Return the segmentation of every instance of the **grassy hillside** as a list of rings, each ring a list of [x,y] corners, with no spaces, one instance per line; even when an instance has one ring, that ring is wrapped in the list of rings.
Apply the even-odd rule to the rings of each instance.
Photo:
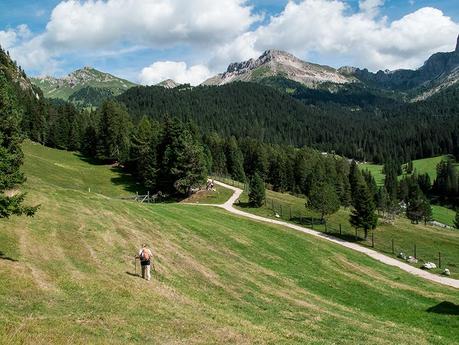
[[[437,166],[442,160],[447,158],[447,156],[437,156],[437,157],[415,160],[413,162],[413,166],[418,174],[423,174],[428,173],[430,177],[432,182],[436,179],[437,174],[436,169]],[[383,185],[385,176],[382,172],[383,166],[381,165],[366,163],[360,165],[361,170],[369,170],[375,178],[378,185]]]
[[[55,99],[69,100],[79,104],[93,104],[97,105],[95,101],[99,101],[103,97],[111,97],[119,95],[132,87],[137,86],[134,83],[97,70],[86,66],[85,68],[74,71],[65,78],[57,79],[51,77],[39,78],[31,78],[31,82],[42,90],[45,97]]]
[[[405,218],[400,216],[393,225],[380,222],[374,234],[374,248],[379,251],[392,256],[392,239],[394,243],[394,256],[403,251],[407,255],[414,255],[414,248],[416,244],[416,255],[420,262],[414,266],[421,267],[424,262],[429,261],[438,263],[438,255],[440,251],[442,258],[442,268],[448,267],[451,271],[454,278],[459,278],[459,241],[459,231],[451,229],[445,229],[421,224],[415,225]],[[284,220],[305,223],[307,217],[315,218],[316,224],[311,226],[316,230],[325,231],[325,225],[319,224],[320,214],[305,208],[305,199],[282,193],[267,190],[267,204],[260,208],[253,208],[246,205],[248,198],[247,193],[242,194],[240,207],[249,212],[270,218],[276,218],[276,214]],[[349,223],[350,210],[342,208],[336,213],[328,217],[327,231],[339,236],[339,227],[341,223],[341,235],[348,240],[355,241],[355,231]],[[371,247],[373,242],[370,236],[367,240],[363,240],[363,231],[357,233],[359,243],[364,246]],[[445,213],[445,208],[435,207],[434,214],[443,220],[451,215]],[[444,269],[438,269],[433,271],[440,274]],[[306,224],[309,228],[312,224]]]
[[[174,344],[350,344],[363,343],[382,344],[405,343],[428,344],[459,344],[459,291],[426,282],[348,250],[287,229],[257,223],[229,215],[221,209],[179,204],[147,205],[106,198],[126,193],[133,188],[128,180],[111,167],[90,164],[69,153],[48,149],[30,143],[25,145],[28,201],[43,205],[34,219],[18,218],[0,221],[0,344],[120,344],[133,343]],[[152,282],[148,283],[135,276],[132,256],[142,241],[154,245],[156,271]]]
[[[413,166],[418,174],[423,174],[428,173],[433,183],[437,176],[436,167],[442,160],[447,158],[447,156],[439,156],[437,157],[428,158],[413,161]],[[432,205],[433,213],[433,219],[437,221],[447,225],[452,226],[454,221],[455,213],[454,211],[445,207],[437,205]],[[359,165],[362,170],[369,170],[374,177],[378,186],[383,185],[385,176],[382,172],[383,166],[369,163]]]

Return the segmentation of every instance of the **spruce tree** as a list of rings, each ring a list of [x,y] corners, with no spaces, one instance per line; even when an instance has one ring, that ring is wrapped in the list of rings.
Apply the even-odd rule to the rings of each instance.
[[[262,206],[265,200],[265,187],[264,183],[262,179],[258,174],[259,173],[255,173],[255,174],[250,181],[249,188],[249,203],[253,206],[258,208]]]
[[[143,117],[135,130],[131,140],[131,151],[132,163],[135,167],[136,174],[139,178],[143,185],[145,187],[149,190],[156,188],[157,166],[157,154],[156,149],[159,138],[159,127],[156,123],[152,124],[148,118]]]
[[[132,130],[132,124],[125,108],[116,102],[109,100],[103,104],[100,110],[100,122],[98,134],[98,146],[97,148],[98,158],[105,160],[115,161],[123,163],[128,159],[129,155],[131,130]]]
[[[23,154],[21,148],[22,139],[19,132],[19,125],[21,117],[21,110],[16,103],[10,86],[0,71],[0,218],[7,218],[13,215],[22,215],[33,216],[38,207],[23,206],[23,202],[25,197],[25,193],[19,193],[15,191],[17,187],[24,183],[25,179],[24,175],[20,171],[20,167],[23,162]]]
[[[377,224],[377,217],[375,213],[375,207],[372,195],[368,187],[362,177],[357,182],[357,183],[353,200],[353,209],[350,216],[350,222],[353,227],[359,229],[363,229],[365,233],[365,239],[367,238],[369,230],[376,228]]]
[[[426,199],[419,187],[413,189],[410,193],[407,204],[406,214],[407,218],[411,220],[412,223],[417,224],[422,220],[428,211],[426,204]],[[430,204],[428,207],[430,208]]]
[[[187,128],[177,119],[166,119],[163,128],[162,134],[157,147],[157,160],[158,164],[157,175],[157,189],[168,194],[178,194],[183,195],[190,194],[191,190],[199,186],[205,182],[207,173],[204,151],[200,142],[194,137],[192,132]]]
[[[227,141],[225,145],[225,150],[227,170],[230,175],[232,179],[237,180],[235,181],[245,182],[246,179],[245,174],[243,167],[243,158],[242,153],[234,136],[231,136]]]
[[[328,183],[316,183],[312,188],[309,197],[309,206],[314,210],[320,213],[322,220],[326,216],[334,213],[338,211],[340,206],[340,201],[336,192],[334,186]]]

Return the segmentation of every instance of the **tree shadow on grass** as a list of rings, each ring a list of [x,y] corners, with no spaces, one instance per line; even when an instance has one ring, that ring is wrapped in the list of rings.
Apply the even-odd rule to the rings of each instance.
[[[446,301],[444,301],[434,306],[427,309],[427,312],[432,313],[450,315],[459,315],[459,305]]]
[[[125,170],[120,167],[117,166],[110,169],[114,172],[119,176],[111,178],[111,182],[115,185],[120,186],[122,186],[124,190],[133,193],[139,192],[138,193],[142,194],[146,193],[146,192],[139,183],[137,183],[135,179],[131,174],[126,172]]]
[[[5,260],[14,262],[18,262],[18,260],[5,255],[1,250],[0,253],[0,258],[1,260]]]

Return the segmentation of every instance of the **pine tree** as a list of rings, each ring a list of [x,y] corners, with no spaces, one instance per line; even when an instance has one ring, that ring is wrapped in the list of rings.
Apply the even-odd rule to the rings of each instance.
[[[97,152],[100,159],[120,162],[124,162],[129,158],[130,139],[132,124],[125,108],[114,101],[106,101],[102,106],[100,110],[100,122],[98,134],[98,143]]]
[[[253,206],[258,208],[262,206],[265,200],[265,188],[264,183],[262,179],[258,174],[259,173],[255,173],[255,174],[250,181],[249,188],[249,203]]]
[[[426,214],[427,210],[426,203],[426,199],[419,187],[413,189],[410,193],[407,204],[406,214],[407,218],[411,220],[412,223],[417,224],[423,219]]]
[[[335,190],[334,186],[328,183],[323,183],[321,184],[316,184],[313,186],[309,196],[309,206],[314,210],[321,214],[321,220],[326,216],[337,212],[340,206],[340,202]]]
[[[423,205],[423,220],[425,225],[429,222],[433,220],[433,214],[432,207],[431,207],[429,199],[426,197],[424,197],[422,207]]]
[[[367,238],[369,230],[376,228],[377,224],[377,217],[375,213],[375,207],[373,197],[364,180],[361,178],[357,183],[353,200],[353,209],[350,216],[350,222],[353,227],[359,229],[363,229],[365,233],[365,239]]]
[[[22,215],[33,216],[38,207],[23,206],[23,202],[25,197],[25,193],[18,193],[13,190],[25,182],[25,176],[20,172],[20,167],[23,162],[23,154],[21,150],[21,137],[19,133],[19,125],[21,117],[21,111],[15,102],[9,85],[0,71],[0,218],[7,218],[13,215]]]
[[[242,153],[234,136],[231,136],[227,141],[225,145],[225,152],[227,169],[232,179],[237,180],[235,181],[245,182],[246,178],[245,173],[243,167],[243,158]]]
[[[189,129],[184,126],[178,119],[166,119],[157,149],[158,174],[157,175],[157,189],[165,193],[185,195],[190,193],[192,189],[199,186],[205,182],[207,173],[204,152],[202,146]]]
[[[143,117],[134,132],[131,142],[131,151],[132,163],[135,167],[136,173],[143,185],[145,187],[149,190],[156,188],[157,166],[157,151],[156,153],[159,137],[159,128],[156,123],[152,124],[148,118]]]

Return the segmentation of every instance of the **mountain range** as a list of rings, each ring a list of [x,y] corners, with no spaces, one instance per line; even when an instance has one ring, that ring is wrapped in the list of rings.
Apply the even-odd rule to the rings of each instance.
[[[82,103],[86,105],[98,105],[99,101],[103,98],[116,96],[137,85],[127,80],[116,77],[108,73],[102,72],[90,67],[85,67],[75,71],[62,78],[56,78],[48,76],[40,78],[31,78],[32,83],[37,86],[42,90],[45,97],[53,99],[59,99],[76,103]],[[91,102],[87,101],[91,98]]]
[[[433,55],[419,68],[415,70],[403,69],[392,71],[379,71],[375,73],[367,70],[348,66],[336,69],[332,67],[306,62],[287,52],[272,49],[264,52],[259,58],[230,64],[225,72],[216,75],[203,82],[201,86],[219,86],[235,82],[256,82],[275,87],[279,90],[289,93],[297,92],[298,88],[313,90],[319,90],[332,93],[345,90],[352,93],[357,89],[359,94],[365,89],[366,93],[413,102],[423,100],[445,89],[458,84],[459,80],[459,36],[456,48],[453,52],[441,52]],[[46,77],[42,78],[32,78],[32,83],[41,89],[45,97],[60,99],[83,105],[98,105],[104,98],[116,96],[137,85],[131,82],[97,70],[86,67],[71,73],[63,78]],[[170,79],[155,85],[167,88],[174,88],[181,85]]]

